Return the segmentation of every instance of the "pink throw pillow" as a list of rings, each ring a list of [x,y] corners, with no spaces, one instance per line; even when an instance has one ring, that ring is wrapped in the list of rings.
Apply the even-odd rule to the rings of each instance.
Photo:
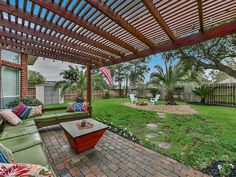
[[[82,107],[82,111],[87,111],[89,104],[86,102],[84,102]]]
[[[23,122],[22,121],[16,114],[15,114],[11,111],[2,111],[4,112],[0,112],[0,116],[4,119],[9,123],[12,125],[17,125]]]

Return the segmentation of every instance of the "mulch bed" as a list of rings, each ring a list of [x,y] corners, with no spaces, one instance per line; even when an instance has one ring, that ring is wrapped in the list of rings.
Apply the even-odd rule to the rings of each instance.
[[[178,114],[183,115],[187,115],[198,114],[198,111],[197,111],[193,109],[189,106],[185,105],[162,105],[164,104],[157,105],[149,104],[146,106],[141,107],[136,105],[136,104],[129,103],[125,103],[122,105],[128,106],[134,108],[142,109],[146,110],[162,112],[167,113]]]
[[[222,162],[216,162],[214,163],[210,166],[202,170],[203,172],[214,177],[221,177],[219,173],[218,167],[216,166],[221,165],[224,163]],[[235,167],[232,171],[232,173],[230,177],[236,177],[236,169]],[[236,164],[233,165],[236,166]]]

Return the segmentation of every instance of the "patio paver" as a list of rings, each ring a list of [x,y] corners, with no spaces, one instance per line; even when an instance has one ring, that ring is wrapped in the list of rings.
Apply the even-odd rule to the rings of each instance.
[[[199,171],[187,166],[161,154],[148,149],[140,145],[125,139],[109,131],[107,131],[95,148],[78,155],[72,150],[67,141],[63,131],[59,126],[54,126],[40,129],[40,133],[43,139],[49,160],[58,175],[62,177],[68,177],[72,176],[81,177],[85,176],[90,177],[98,176],[102,177],[114,177],[121,176],[119,177],[134,176],[143,176],[147,177],[150,176],[163,177],[201,177],[206,177],[208,176]]]

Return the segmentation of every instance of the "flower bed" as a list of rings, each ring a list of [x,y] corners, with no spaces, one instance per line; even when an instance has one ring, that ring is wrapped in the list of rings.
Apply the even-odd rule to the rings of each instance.
[[[122,128],[116,125],[115,125],[111,122],[109,122],[105,120],[100,119],[97,117],[95,117],[96,120],[105,124],[108,126],[108,130],[109,130],[127,139],[139,144],[140,142],[141,141],[137,138],[138,137],[134,135],[129,131],[125,128],[125,129]]]

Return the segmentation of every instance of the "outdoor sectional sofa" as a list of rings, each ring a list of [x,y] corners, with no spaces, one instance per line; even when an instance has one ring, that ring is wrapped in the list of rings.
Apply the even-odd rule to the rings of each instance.
[[[16,163],[25,163],[42,165],[52,171],[53,175],[56,176],[48,161],[40,134],[39,133],[38,129],[45,126],[54,125],[63,122],[81,119],[90,117],[88,112],[75,112],[71,113],[67,112],[62,112],[60,113],[55,113],[45,114],[42,116],[32,118],[28,118],[23,120],[22,124],[16,126],[12,126],[8,124],[0,134],[0,142],[5,146],[10,149],[13,153],[14,157]]]

